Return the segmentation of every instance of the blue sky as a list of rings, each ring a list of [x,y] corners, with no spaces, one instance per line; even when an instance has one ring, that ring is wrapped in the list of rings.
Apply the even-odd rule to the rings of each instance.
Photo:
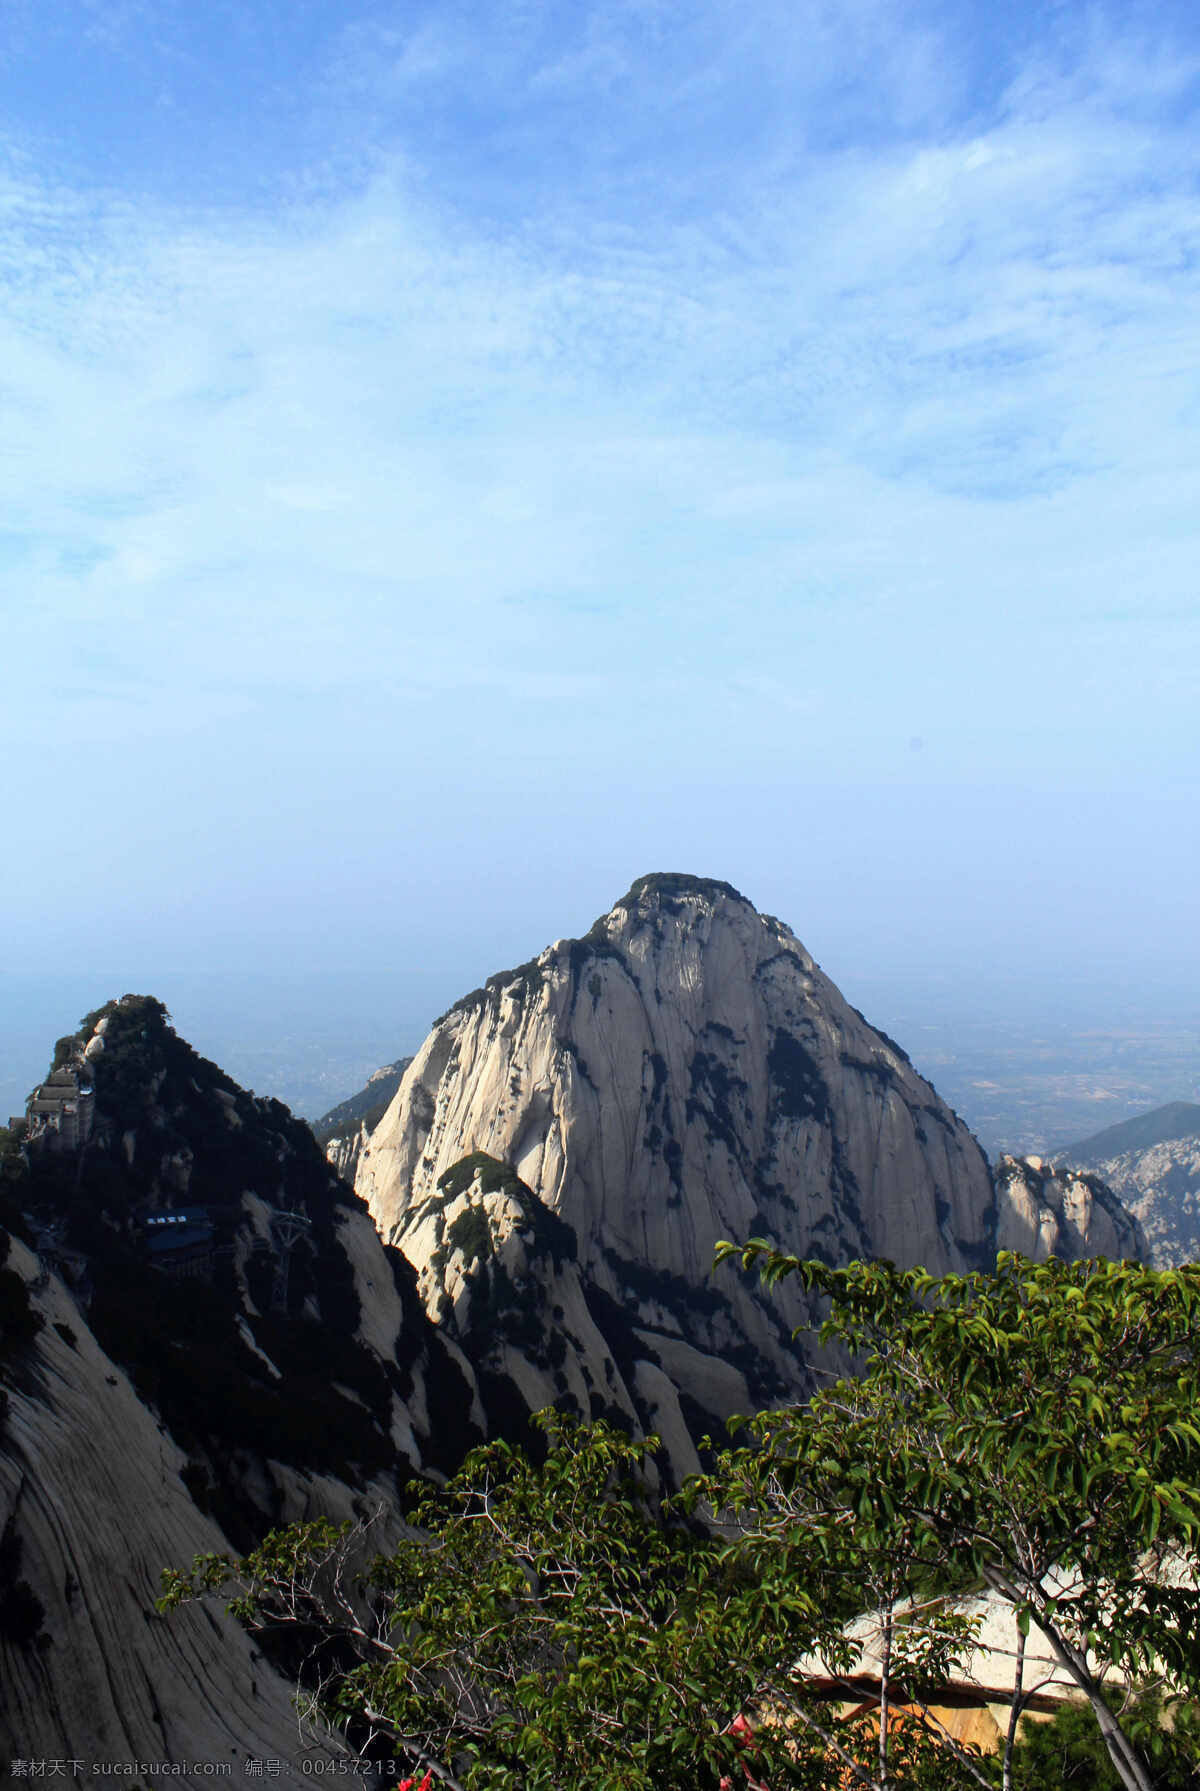
[[[10,820],[2,976],[46,964],[170,995],[170,976],[220,967],[233,1005],[246,976],[374,975],[407,1032],[485,974],[587,924],[643,870],[676,867],[727,878],[792,924],[834,976],[985,974],[1035,993],[1057,978],[1200,984],[1195,936],[1200,435],[1200,23],[1191,7],[712,3],[364,5],[7,0],[0,26],[0,586],[7,654],[0,779]]]

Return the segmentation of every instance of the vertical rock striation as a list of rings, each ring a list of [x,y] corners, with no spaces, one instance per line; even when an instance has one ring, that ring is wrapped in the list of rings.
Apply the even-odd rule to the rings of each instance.
[[[713,1246],[722,1237],[768,1236],[789,1250],[833,1261],[874,1254],[944,1272],[986,1263],[995,1250],[996,1216],[990,1169],[975,1139],[896,1046],[847,1003],[785,924],[762,914],[727,884],[678,875],[644,877],[580,940],[558,941],[529,964],[497,976],[458,1003],[434,1026],[360,1158],[356,1182],[385,1241],[398,1244],[419,1269],[430,1316],[441,1317],[447,1290],[430,1271],[430,1246],[420,1221],[438,1199],[438,1181],[466,1155],[479,1151],[510,1166],[544,1206],[572,1227],[580,1270],[590,1286],[656,1332],[672,1360],[689,1363],[687,1394],[712,1414],[713,1359],[743,1369],[755,1399],[794,1393],[805,1377],[790,1329],[806,1317],[798,1295],[786,1286],[767,1297],[730,1271],[711,1277]]]
[[[1050,1164],[1038,1156],[1018,1157],[1000,1155],[995,1172],[1000,1201],[997,1246],[1042,1261],[1053,1255],[1072,1260],[1090,1256],[1147,1261],[1150,1253],[1140,1223],[1099,1176]]]

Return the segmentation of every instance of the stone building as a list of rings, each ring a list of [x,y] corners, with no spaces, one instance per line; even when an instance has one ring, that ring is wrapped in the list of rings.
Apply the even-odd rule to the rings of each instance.
[[[35,1088],[27,1103],[28,1137],[30,1144],[76,1150],[88,1142],[94,1122],[94,1086],[89,1065],[72,1063],[54,1070],[44,1083]]]

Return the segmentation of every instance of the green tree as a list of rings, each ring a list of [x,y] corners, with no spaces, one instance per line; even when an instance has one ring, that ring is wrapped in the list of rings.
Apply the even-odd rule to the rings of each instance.
[[[549,1447],[540,1465],[502,1442],[475,1451],[445,1488],[429,1491],[412,1514],[415,1527],[394,1550],[355,1572],[362,1536],[321,1523],[276,1533],[245,1560],[203,1557],[188,1574],[166,1574],[162,1609],[206,1591],[233,1593],[232,1609],[255,1631],[284,1633],[303,1653],[300,1671],[310,1715],[348,1724],[360,1743],[465,1791],[685,1791],[744,1777],[737,1717],[802,1649],[837,1633],[802,1586],[778,1584],[768,1596],[708,1534],[663,1522],[650,1497],[656,1440],[636,1441],[601,1423],[574,1428],[550,1411],[538,1419]],[[774,1787],[823,1787],[829,1782],[824,1746],[793,1747],[782,1732],[766,1731],[752,1741],[754,1766]]]
[[[293,1641],[311,1712],[350,1726],[361,1742],[463,1791],[681,1791],[720,1784],[942,1791],[996,1784],[993,1766],[922,1718],[972,1640],[972,1617],[956,1594],[988,1587],[1011,1607],[1021,1636],[1036,1627],[1087,1700],[1119,1784],[1146,1791],[1181,1759],[1197,1764],[1194,1725],[1168,1746],[1159,1713],[1144,1702],[1109,1707],[1104,1675],[1157,1676],[1170,1699],[1200,1688],[1200,1432],[1197,1428],[1200,1268],[1156,1274],[1133,1263],[1034,1264],[1003,1255],[994,1274],[942,1278],[872,1263],[839,1270],[781,1255],[758,1242],[721,1249],[774,1281],[796,1274],[828,1310],[819,1335],[857,1357],[862,1369],[798,1406],[749,1419],[750,1446],[729,1450],[664,1513],[652,1499],[654,1444],[543,1413],[544,1462],[497,1443],[475,1452],[446,1487],[426,1492],[399,1547],[367,1564],[362,1536],[320,1525],[277,1533],[241,1562],[213,1556],[168,1579],[164,1604],[225,1587],[246,1623]],[[852,1615],[869,1615],[881,1637],[874,1706],[861,1721],[839,1721],[837,1679],[849,1680],[859,1654]],[[1024,1759],[1022,1645],[999,1775],[1007,1791],[1021,1791]],[[825,1662],[835,1683],[822,1697],[802,1657]]]
[[[805,1406],[762,1414],[750,1423],[751,1446],[728,1453],[692,1496],[722,1510],[767,1586],[802,1569],[859,1589],[880,1610],[886,1636],[876,1784],[890,1784],[886,1654],[907,1628],[902,1615],[931,1590],[984,1585],[1010,1604],[1023,1635],[1034,1625],[1090,1704],[1118,1779],[1130,1791],[1151,1791],[1153,1780],[1144,1751],[1102,1695],[1106,1667],[1132,1676],[1153,1671],[1185,1691],[1200,1687],[1200,1599],[1195,1555],[1200,1529],[1200,1267],[1157,1273],[1132,1262],[1031,1263],[1006,1252],[992,1275],[934,1277],[878,1262],[838,1269],[788,1256],[757,1240],[744,1247],[722,1244],[717,1255],[758,1267],[768,1285],[794,1275],[828,1308],[819,1336],[855,1353],[864,1371],[820,1392]],[[1009,1788],[1024,1686],[1017,1678],[1002,1771]],[[774,1695],[803,1726],[815,1720],[792,1688],[781,1683]],[[985,1783],[983,1766],[962,1756],[963,1770]]]

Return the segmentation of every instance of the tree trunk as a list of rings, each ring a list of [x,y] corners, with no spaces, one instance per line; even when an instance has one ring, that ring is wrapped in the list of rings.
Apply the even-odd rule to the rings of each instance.
[[[887,1791],[890,1784],[888,1766],[889,1687],[893,1626],[893,1606],[889,1598],[883,1614],[883,1630],[881,1654],[878,1754],[880,1786]]]
[[[1023,1676],[1026,1633],[1018,1627],[1013,1693],[1005,1742],[1002,1773],[1002,1791],[1012,1791],[1012,1763],[1018,1723],[1020,1718],[1023,1699]]]
[[[1039,1622],[1040,1627],[1061,1661],[1065,1665],[1087,1696],[1097,1720],[1110,1758],[1127,1791],[1153,1791],[1152,1782],[1146,1766],[1104,1700],[1099,1683],[1087,1667],[1086,1657],[1065,1640],[1048,1622]]]
[[[1086,1656],[1064,1637],[1049,1618],[1031,1604],[1032,1616],[1060,1663],[1069,1672],[1086,1696],[1096,1717],[1109,1757],[1126,1791],[1153,1791],[1152,1781],[1144,1763],[1104,1700],[1099,1682],[1089,1668]],[[1027,1601],[1004,1573],[984,1568],[984,1578],[1015,1606]],[[1035,1596],[1039,1589],[1034,1585],[1030,1590]]]

